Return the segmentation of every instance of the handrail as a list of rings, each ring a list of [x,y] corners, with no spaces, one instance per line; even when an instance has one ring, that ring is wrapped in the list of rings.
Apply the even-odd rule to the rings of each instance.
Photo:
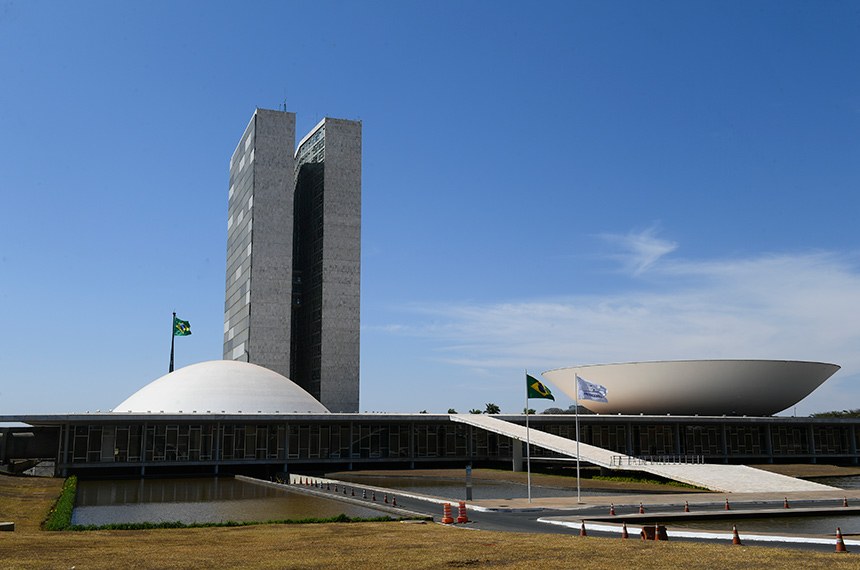
[[[703,455],[676,455],[642,456],[638,457],[623,455],[615,455],[611,457],[610,466],[616,466],[620,467],[625,466],[650,465],[674,465],[683,464],[696,465],[705,463]]]

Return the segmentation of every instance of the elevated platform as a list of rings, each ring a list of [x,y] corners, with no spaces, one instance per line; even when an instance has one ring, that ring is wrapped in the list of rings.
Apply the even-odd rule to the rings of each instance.
[[[604,468],[615,470],[635,470],[649,473],[673,480],[725,493],[830,491],[836,488],[740,465],[667,463],[641,462],[636,458],[619,454],[613,451],[591,445],[579,443],[579,460]],[[471,414],[451,414],[451,420],[473,426],[524,442],[528,440],[533,445],[573,458],[577,457],[577,441],[531,429],[527,435],[525,427],[487,415]]]

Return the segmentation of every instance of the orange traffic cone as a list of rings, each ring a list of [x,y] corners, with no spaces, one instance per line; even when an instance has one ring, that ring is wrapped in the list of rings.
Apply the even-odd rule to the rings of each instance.
[[[735,545],[742,545],[736,526],[737,525],[733,525],[733,529],[732,530],[733,534],[732,539],[732,544]]]
[[[457,523],[468,523],[469,521],[466,511],[466,503],[463,501],[459,501]]]
[[[338,486],[336,483],[334,487],[334,492],[337,493],[338,491]]]
[[[685,501],[684,513],[685,512],[690,512],[688,501]]]
[[[639,514],[645,514],[645,509],[641,501],[640,503],[639,510]]]
[[[396,496],[392,496],[392,506],[396,507],[397,505]]]
[[[611,502],[609,510],[609,515],[611,516],[615,516],[616,514],[614,507],[614,503],[613,505]]]
[[[376,501],[375,491],[376,490],[372,491],[372,501]]]
[[[848,504],[847,497],[844,497],[842,506],[844,507],[848,507],[849,506]]]
[[[730,506],[728,498],[726,498],[725,501],[725,510],[730,510]]]
[[[841,529],[837,526],[836,535],[836,547],[835,552],[848,552],[846,547],[841,533]]]
[[[622,539],[627,539],[629,536],[627,526],[625,521],[622,525],[622,533],[621,535]]]
[[[441,522],[444,524],[453,524],[454,520],[451,514],[451,507],[450,503],[443,503],[443,517]]]
[[[784,508],[788,509],[789,507],[790,509],[789,503],[787,499],[787,497],[785,497],[784,500]]]
[[[587,536],[586,528],[584,522],[581,522],[581,524],[579,536],[583,537]]]
[[[384,503],[387,504],[389,502],[387,493],[385,493],[384,496]]]

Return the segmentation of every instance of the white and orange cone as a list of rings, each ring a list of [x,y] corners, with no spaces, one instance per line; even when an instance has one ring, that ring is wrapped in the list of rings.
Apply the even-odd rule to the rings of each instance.
[[[836,545],[835,552],[848,552],[846,547],[842,536],[840,527],[837,527],[836,534]]]

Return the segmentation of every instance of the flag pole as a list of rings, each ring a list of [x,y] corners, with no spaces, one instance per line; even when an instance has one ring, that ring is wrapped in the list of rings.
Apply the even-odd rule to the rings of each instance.
[[[526,450],[527,454],[527,479],[528,501],[531,504],[531,488],[530,465],[530,434],[529,430],[528,395],[528,373],[526,369],[526,380],[525,403],[526,424],[527,442],[527,446]]]
[[[174,357],[175,335],[175,325],[176,313],[174,310],[173,314],[173,318],[171,322],[171,347],[169,367],[169,373],[172,373],[174,370]]]
[[[578,412],[578,407],[579,377],[575,374],[576,385],[575,394],[575,414],[576,436],[576,469],[577,491],[577,504],[581,503],[580,480],[580,450],[579,446],[580,436]]]

